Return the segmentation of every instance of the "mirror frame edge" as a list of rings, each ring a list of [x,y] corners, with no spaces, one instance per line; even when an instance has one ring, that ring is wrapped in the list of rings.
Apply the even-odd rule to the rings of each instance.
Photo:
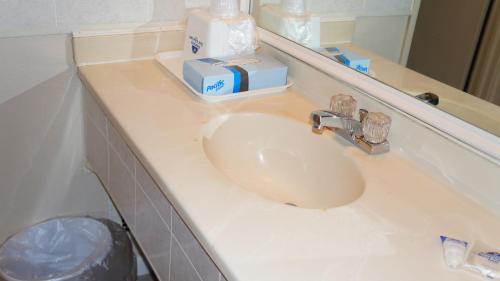
[[[260,27],[257,27],[260,40],[290,55],[315,67],[329,75],[337,78],[353,86],[400,111],[416,119],[431,128],[445,135],[450,136],[456,141],[462,142],[485,157],[490,159],[495,162],[500,163],[500,138],[452,115],[427,105],[399,90],[337,63],[309,49]],[[249,0],[240,0],[243,2],[249,2]]]

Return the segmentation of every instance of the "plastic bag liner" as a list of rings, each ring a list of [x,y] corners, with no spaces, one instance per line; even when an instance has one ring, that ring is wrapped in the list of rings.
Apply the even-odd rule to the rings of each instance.
[[[9,238],[0,249],[0,277],[8,281],[21,280],[51,280],[55,281],[80,280],[136,280],[136,266],[131,243],[126,233],[119,224],[103,219],[95,219],[88,217],[63,217],[49,220],[35,225]]]
[[[256,25],[255,21],[252,16],[242,13],[237,17],[226,19],[222,19],[227,26],[227,48],[224,53],[224,56],[233,56],[245,54],[252,54],[258,47],[258,41],[256,29]]]

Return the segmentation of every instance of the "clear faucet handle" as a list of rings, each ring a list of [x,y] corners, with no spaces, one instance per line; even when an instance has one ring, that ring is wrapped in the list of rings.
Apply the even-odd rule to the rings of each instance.
[[[331,111],[336,112],[334,113],[339,113],[349,118],[353,118],[355,112],[357,107],[357,102],[352,96],[348,95],[340,94],[338,94],[331,97],[330,107]]]
[[[364,139],[369,142],[375,144],[379,144],[385,141],[388,135],[391,124],[391,118],[384,113],[376,112],[369,112],[363,120],[362,123],[362,130],[364,135]]]

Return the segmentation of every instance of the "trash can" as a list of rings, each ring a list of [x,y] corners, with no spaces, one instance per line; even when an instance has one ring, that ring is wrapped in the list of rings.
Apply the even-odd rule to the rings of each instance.
[[[79,281],[84,280],[107,281],[135,281],[137,276],[136,260],[133,251],[131,242],[125,230],[119,225],[107,219],[97,219],[89,217],[62,217],[48,220],[30,227],[12,236],[0,248],[0,280],[13,281],[35,280],[54,281]]]

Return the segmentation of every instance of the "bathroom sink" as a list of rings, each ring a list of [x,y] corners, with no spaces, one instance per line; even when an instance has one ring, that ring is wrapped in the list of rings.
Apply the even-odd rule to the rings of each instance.
[[[364,190],[364,180],[361,172],[353,161],[342,152],[342,146],[328,136],[317,135],[311,132],[310,125],[289,119],[272,115],[257,113],[238,113],[219,117],[211,121],[203,129],[203,146],[206,157],[210,160],[214,167],[232,181],[242,188],[279,203],[305,208],[327,209],[344,205],[352,202],[361,196]]]

